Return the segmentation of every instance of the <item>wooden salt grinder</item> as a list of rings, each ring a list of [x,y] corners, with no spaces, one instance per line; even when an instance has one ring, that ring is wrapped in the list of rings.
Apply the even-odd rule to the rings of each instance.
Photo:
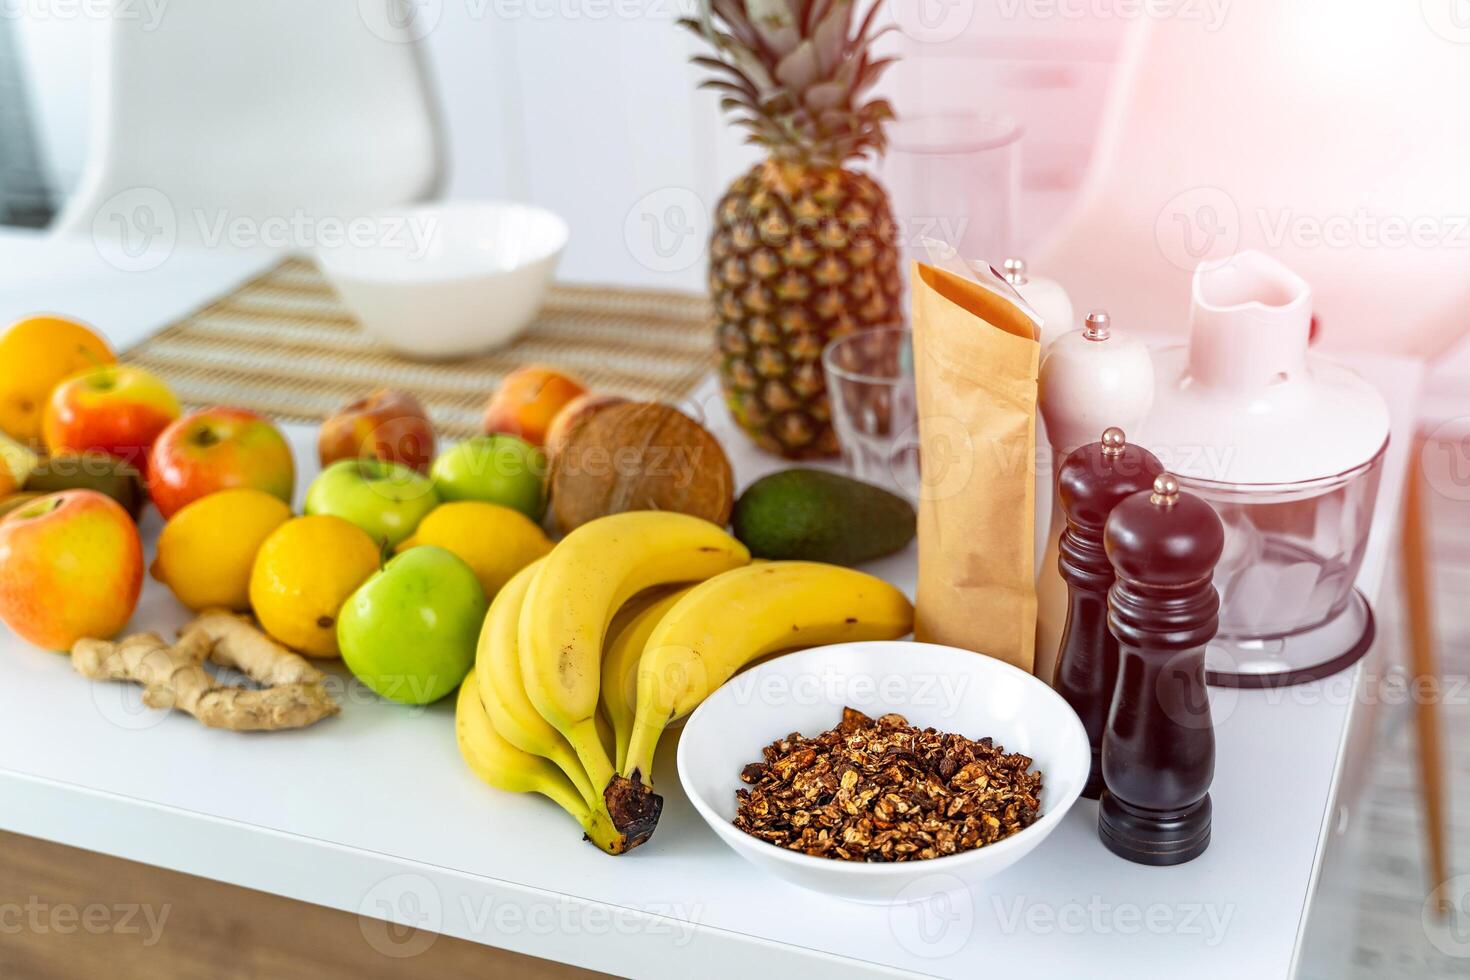
[[[1107,626],[1108,592],[1114,582],[1114,571],[1104,550],[1103,529],[1111,511],[1128,496],[1151,487],[1164,468],[1156,457],[1141,447],[1127,444],[1123,430],[1113,426],[1103,431],[1101,440],[1083,446],[1069,454],[1058,470],[1058,492],[1066,521],[1060,536],[1058,566],[1068,592],[1068,606],[1052,684],[1083,721],[1092,751],[1091,771],[1082,795],[1096,800],[1102,791],[1101,744],[1118,672],[1118,643]]]
[[[1210,786],[1214,763],[1214,736],[1204,677],[1204,651],[1218,628],[1219,599],[1211,577],[1223,550],[1223,525],[1211,507],[1200,498],[1182,491],[1172,474],[1157,477],[1152,492],[1136,493],[1119,504],[1107,520],[1104,536],[1106,552],[1117,576],[1109,596],[1109,627],[1119,643],[1120,663],[1118,681],[1102,743],[1102,767],[1106,787],[1099,808],[1099,837],[1111,851],[1129,860],[1146,865],[1175,865],[1194,859],[1208,847],[1211,828]]]

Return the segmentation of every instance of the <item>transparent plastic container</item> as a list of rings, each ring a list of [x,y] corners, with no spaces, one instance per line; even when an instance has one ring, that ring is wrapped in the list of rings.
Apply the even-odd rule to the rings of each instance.
[[[1341,616],[1352,602],[1354,583],[1365,553],[1387,441],[1367,463],[1332,476],[1289,484],[1230,484],[1180,476],[1181,485],[1210,502],[1226,526],[1225,551],[1213,579],[1221,598],[1219,641],[1235,643],[1284,639],[1315,631]]]

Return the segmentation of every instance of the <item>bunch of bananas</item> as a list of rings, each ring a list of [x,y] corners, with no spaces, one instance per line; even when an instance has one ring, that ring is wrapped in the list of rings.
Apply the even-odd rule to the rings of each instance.
[[[503,587],[490,606],[479,640],[476,664],[458,694],[456,729],[460,750],[471,769],[487,783],[513,792],[542,792],[579,821],[588,840],[610,854],[621,854],[648,839],[657,824],[663,800],[651,790],[653,752],[665,727],[684,716],[746,664],[778,652],[836,642],[896,638],[912,629],[912,606],[900,591],[875,577],[846,568],[812,562],[751,562],[747,548],[716,525],[685,514],[646,511],[615,514],[583,524]]]

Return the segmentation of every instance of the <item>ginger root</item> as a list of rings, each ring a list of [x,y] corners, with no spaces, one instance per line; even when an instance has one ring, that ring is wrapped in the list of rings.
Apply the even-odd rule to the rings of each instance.
[[[322,682],[324,675],[303,657],[278,643],[243,617],[221,608],[209,608],[201,611],[197,618],[180,630],[180,636],[185,637],[191,632],[202,632],[214,643],[208,658],[221,666],[236,669],[261,685],[267,687],[289,684],[316,684]]]
[[[268,731],[305,727],[339,712],[339,707],[322,684],[323,675],[302,658],[269,639],[245,619],[217,610],[209,610],[181,631],[181,639],[172,646],[156,633],[140,633],[116,642],[83,638],[73,646],[71,657],[74,668],[89,679],[131,681],[143,685],[143,702],[151,707],[184,710],[206,726],[236,731]],[[205,658],[236,669],[265,686],[260,689],[223,685],[204,667]]]

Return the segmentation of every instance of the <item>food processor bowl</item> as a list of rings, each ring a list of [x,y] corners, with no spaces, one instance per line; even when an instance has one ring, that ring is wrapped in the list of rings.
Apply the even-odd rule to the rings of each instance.
[[[1371,610],[1354,585],[1367,542],[1390,428],[1388,408],[1380,393],[1348,367],[1311,351],[1312,294],[1309,284],[1269,255],[1250,250],[1196,268],[1192,290],[1188,344],[1153,351],[1156,387],[1152,409],[1138,441],[1156,454],[1181,485],[1212,504],[1225,524],[1227,547],[1213,579],[1221,597],[1219,634],[1207,651],[1206,668],[1210,683],[1256,687],[1295,683],[1337,672],[1365,652],[1374,630]]]
[[[1371,459],[1350,471],[1323,478],[1283,484],[1231,484],[1180,476],[1180,484],[1213,505],[1226,529],[1226,550],[1213,579],[1221,598],[1219,639],[1230,642],[1284,639],[1314,631],[1343,613],[1352,599],[1353,586],[1366,549],[1387,441]]]

